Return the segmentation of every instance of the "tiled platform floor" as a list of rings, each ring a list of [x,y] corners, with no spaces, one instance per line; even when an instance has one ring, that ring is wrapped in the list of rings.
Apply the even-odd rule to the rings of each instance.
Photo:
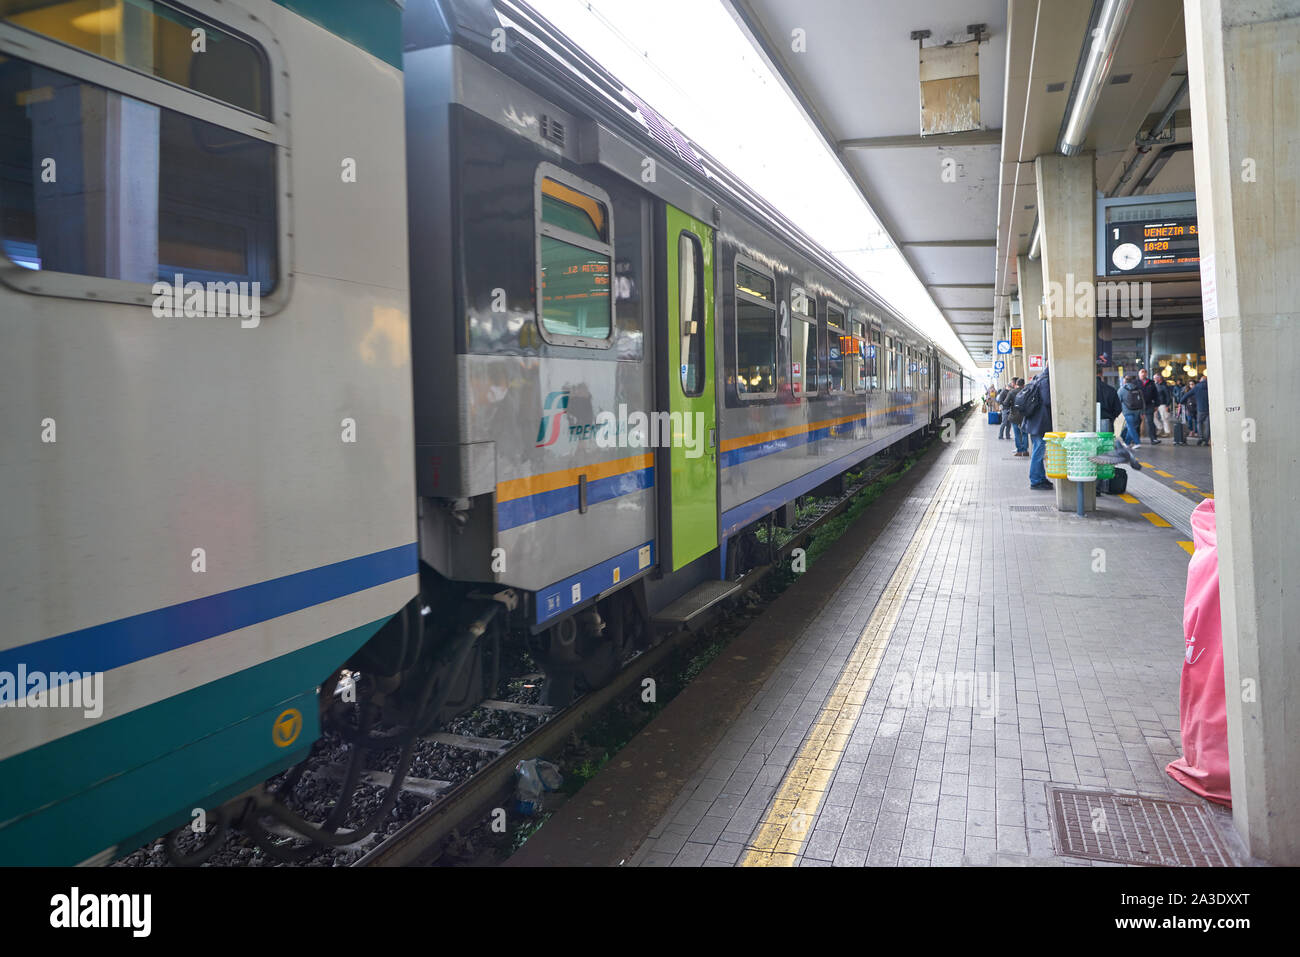
[[[1045,787],[1046,783],[1195,799],[1165,774],[1164,765],[1179,754],[1178,691],[1184,644],[1181,623],[1187,556],[1174,529],[1156,527],[1141,514],[1145,507],[1106,496],[1086,519],[1055,511],[1053,494],[1028,489],[1028,464],[979,417],[971,415],[939,461],[724,738],[628,863],[642,865],[1089,865],[1054,853]],[[1043,511],[1012,510],[1025,506],[1053,506]]]

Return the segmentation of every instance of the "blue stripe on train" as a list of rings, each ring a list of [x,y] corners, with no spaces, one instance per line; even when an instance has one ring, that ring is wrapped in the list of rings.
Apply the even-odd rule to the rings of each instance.
[[[814,430],[783,438],[729,450],[722,453],[720,459],[722,468],[732,467],[748,461],[820,441],[830,437],[838,431],[855,428],[866,423],[868,419],[878,417],[883,413],[873,412],[859,417],[849,422]],[[886,418],[884,422],[885,427],[903,424],[909,424],[915,420],[915,410],[900,410],[888,414],[893,418]]]
[[[868,420],[866,415],[849,422],[814,430],[778,439],[724,451],[721,456],[721,464],[724,469],[758,458],[817,442],[830,437],[837,431],[855,428]]]
[[[414,574],[418,572],[418,547],[412,543],[78,630],[0,652],[0,672],[15,673],[20,663],[30,672],[103,672]]]
[[[579,509],[578,486],[573,485],[497,503],[498,530],[502,531]],[[588,506],[652,487],[654,483],[654,468],[649,467],[589,482],[587,486]]]
[[[536,609],[535,620],[538,625],[627,581],[639,573],[653,566],[655,558],[655,543],[649,541],[556,583],[540,589],[536,594]]]
[[[834,477],[864,459],[880,451],[901,438],[894,432],[814,470],[758,496],[723,513],[721,520],[721,533],[724,541],[751,522]]]

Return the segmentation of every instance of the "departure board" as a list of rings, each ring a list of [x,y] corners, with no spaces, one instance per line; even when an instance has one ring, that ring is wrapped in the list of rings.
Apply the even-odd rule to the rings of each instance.
[[[1140,219],[1108,222],[1105,226],[1105,275],[1110,276],[1125,276],[1197,271],[1199,267],[1199,241],[1196,216]]]
[[[1112,223],[1107,225],[1106,259],[1107,275],[1137,275],[1157,273],[1193,271],[1199,269],[1199,245],[1196,219],[1192,217],[1157,221]]]

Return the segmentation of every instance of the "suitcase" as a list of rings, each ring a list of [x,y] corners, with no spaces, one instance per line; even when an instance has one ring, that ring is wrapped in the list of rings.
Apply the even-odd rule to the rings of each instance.
[[[1186,445],[1186,436],[1183,422],[1177,419],[1173,424],[1173,440],[1175,445]]]
[[[1001,425],[1001,413],[996,411],[988,411],[988,424],[993,425]]]

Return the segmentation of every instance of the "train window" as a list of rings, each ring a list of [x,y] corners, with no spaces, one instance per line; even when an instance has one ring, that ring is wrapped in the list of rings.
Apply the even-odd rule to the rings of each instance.
[[[704,310],[705,305],[703,253],[698,237],[684,230],[679,234],[679,316],[681,324],[680,355],[681,386],[686,396],[697,397],[703,394],[706,365],[705,345],[706,339]]]
[[[610,284],[613,243],[609,201],[603,192],[544,164],[539,170],[538,272],[539,316],[542,335],[550,343],[606,348],[612,340],[612,311]]]
[[[846,378],[852,387],[852,391],[859,393],[865,392],[866,388],[864,324],[860,321],[856,320],[850,320],[850,328],[849,349],[846,358]]]
[[[827,333],[829,366],[828,387],[831,392],[842,392],[851,390],[852,377],[846,378],[847,366],[851,363],[852,341],[846,332],[844,311],[828,302],[827,313]]]
[[[879,329],[871,329],[870,334],[870,346],[867,359],[867,376],[870,389],[878,391],[881,387],[879,371],[881,362],[881,333]]]
[[[267,118],[271,117],[269,65],[255,45],[205,20],[201,20],[157,0],[14,0],[0,4],[0,14],[4,21],[59,42]]]
[[[738,258],[735,265],[737,360],[737,392],[742,398],[772,395],[776,392],[776,360],[777,348],[775,282],[769,274],[762,273],[754,266],[745,265]]]
[[[145,283],[179,280],[259,282],[261,296],[272,290],[278,276],[275,144],[17,58],[0,58],[0,143],[5,144],[0,176],[0,248],[10,261],[28,269]]]
[[[815,299],[798,286],[791,291],[791,311],[796,321],[791,326],[791,381],[794,394],[815,395],[819,389],[817,339],[817,320]]]

